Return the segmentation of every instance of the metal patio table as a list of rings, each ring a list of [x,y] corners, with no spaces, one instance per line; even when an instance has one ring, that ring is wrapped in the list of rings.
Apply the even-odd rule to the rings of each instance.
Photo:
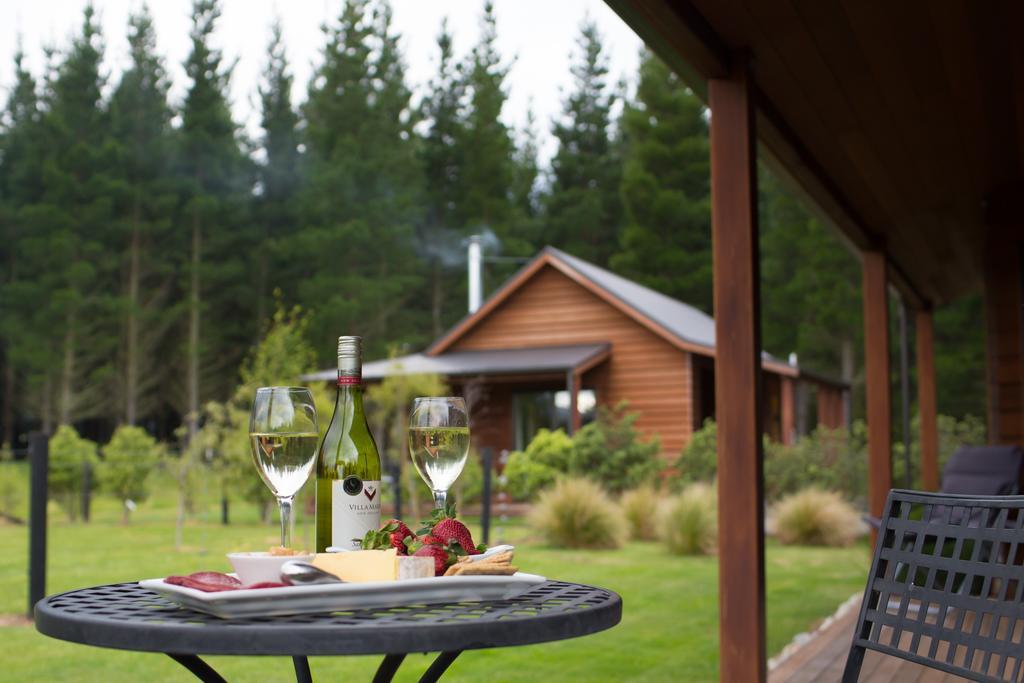
[[[217,683],[225,680],[198,655],[275,655],[292,657],[298,683],[312,682],[307,656],[384,654],[373,683],[389,682],[408,653],[441,652],[420,680],[436,682],[463,650],[524,645],[567,639],[606,630],[621,621],[622,599],[610,590],[579,584],[549,580],[511,599],[340,611],[321,614],[235,619],[226,620],[183,608],[134,583],[111,584],[76,590],[47,597],[35,606],[35,625],[41,633],[59,639],[102,647],[166,654],[204,681]]]

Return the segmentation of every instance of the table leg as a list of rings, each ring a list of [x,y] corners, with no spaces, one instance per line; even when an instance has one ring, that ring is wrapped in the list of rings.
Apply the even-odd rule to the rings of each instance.
[[[297,683],[312,683],[312,678],[307,656],[292,656]]]
[[[199,679],[205,683],[226,683],[225,679],[218,674],[214,669],[196,655],[183,655],[168,653],[168,656],[187,669]]]
[[[379,666],[372,683],[390,683],[398,669],[404,660],[407,654],[389,654],[384,658]]]
[[[420,679],[420,683],[436,683],[453,662],[461,653],[461,651],[447,651],[440,654],[434,661]]]

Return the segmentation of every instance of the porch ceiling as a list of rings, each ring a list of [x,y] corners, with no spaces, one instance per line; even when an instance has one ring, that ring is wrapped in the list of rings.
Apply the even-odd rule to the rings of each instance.
[[[764,158],[858,249],[886,249],[893,281],[917,304],[947,302],[980,286],[984,242],[989,226],[1020,225],[1024,150],[1024,43],[1012,35],[1024,24],[1024,3],[914,0],[886,3],[850,0],[606,0],[700,94],[706,93],[706,79],[724,76],[739,49],[750,53],[755,81],[759,139]]]

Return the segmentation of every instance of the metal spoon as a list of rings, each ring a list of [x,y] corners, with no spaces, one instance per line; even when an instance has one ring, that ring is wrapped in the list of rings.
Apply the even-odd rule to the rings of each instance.
[[[294,586],[345,583],[340,578],[309,563],[298,561],[288,561],[281,565],[280,579],[283,583]]]

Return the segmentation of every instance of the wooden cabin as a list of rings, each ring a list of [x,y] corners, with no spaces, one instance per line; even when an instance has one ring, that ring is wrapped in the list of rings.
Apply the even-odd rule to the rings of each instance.
[[[496,453],[525,447],[540,428],[562,428],[571,433],[595,417],[597,406],[614,406],[626,400],[631,411],[640,412],[636,425],[648,438],[658,437],[667,459],[678,455],[696,429],[715,414],[714,374],[715,322],[703,311],[548,246],[473,312],[436,341],[423,353],[364,365],[364,378],[371,382],[393,373],[431,372],[443,375],[456,392],[470,400],[473,439],[476,448],[491,447]],[[832,428],[844,425],[848,415],[848,386],[802,370],[799,366],[763,354],[765,434],[787,444],[819,423]],[[332,371],[316,375],[331,380]]]

